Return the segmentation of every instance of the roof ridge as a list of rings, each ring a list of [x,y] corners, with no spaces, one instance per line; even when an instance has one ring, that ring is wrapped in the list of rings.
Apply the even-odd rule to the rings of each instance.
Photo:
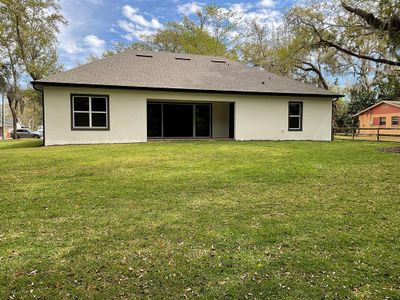
[[[161,51],[143,50],[132,48],[128,48],[121,52],[116,53],[96,59],[96,60],[80,64],[72,68],[67,70],[63,70],[57,73],[68,73],[72,71],[75,71],[88,66],[114,58],[112,59],[114,59],[120,56],[125,55],[130,52],[141,53],[139,52],[145,53],[162,54],[174,56],[172,55],[182,55],[207,58],[205,57],[216,59],[224,59],[231,63],[233,61],[223,56],[210,56],[208,55],[194,54],[178,53],[166,51]],[[43,80],[54,75],[55,74],[52,74],[47,76],[40,79],[41,80]]]
[[[143,50],[132,48],[130,48],[123,52],[129,51],[140,52],[141,52],[157,54],[165,55],[169,55],[173,56],[182,55],[196,57],[208,58],[219,59],[223,59],[231,61],[230,59],[224,56],[210,55],[194,54],[177,52],[163,51],[156,51],[143,49]]]

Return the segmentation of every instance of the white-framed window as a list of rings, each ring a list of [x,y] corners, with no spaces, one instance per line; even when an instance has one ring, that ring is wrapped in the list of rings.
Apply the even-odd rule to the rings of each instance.
[[[109,95],[95,95],[75,94],[71,94],[71,121],[72,129],[79,130],[85,130],[89,129],[98,130],[109,130]]]
[[[302,131],[303,108],[303,103],[301,102],[289,102],[288,111],[288,130],[291,131]]]

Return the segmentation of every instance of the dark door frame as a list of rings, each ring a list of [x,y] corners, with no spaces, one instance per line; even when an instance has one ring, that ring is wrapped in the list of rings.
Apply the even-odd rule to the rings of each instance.
[[[235,102],[230,102],[229,105],[229,138],[235,139]]]
[[[161,105],[161,136],[155,137],[149,137],[147,132],[147,138],[150,139],[209,139],[213,137],[213,107],[212,103],[208,102],[170,102],[154,101],[148,100],[146,104],[146,119],[148,118],[147,105],[150,104],[157,104]],[[193,111],[193,123],[192,127],[193,131],[193,135],[190,137],[164,137],[164,105],[169,105],[167,104],[174,105],[189,105],[193,106],[192,113]],[[210,127],[210,132],[209,136],[196,137],[196,108],[197,105],[208,105],[210,108],[209,123],[210,121],[209,129]]]

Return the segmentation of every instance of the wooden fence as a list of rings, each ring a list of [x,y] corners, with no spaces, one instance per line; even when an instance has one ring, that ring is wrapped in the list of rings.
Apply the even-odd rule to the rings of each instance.
[[[400,142],[400,128],[334,128],[334,138],[337,139],[365,140],[386,141],[396,141]]]

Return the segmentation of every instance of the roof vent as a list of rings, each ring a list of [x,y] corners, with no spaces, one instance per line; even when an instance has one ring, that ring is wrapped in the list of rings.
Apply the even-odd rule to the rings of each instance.
[[[216,63],[228,63],[224,60],[211,59],[211,62]]]
[[[175,57],[176,60],[182,60],[187,61],[191,61],[191,59],[190,58],[182,57]]]
[[[154,55],[144,54],[136,54],[137,57],[141,57],[152,58],[153,56]]]

